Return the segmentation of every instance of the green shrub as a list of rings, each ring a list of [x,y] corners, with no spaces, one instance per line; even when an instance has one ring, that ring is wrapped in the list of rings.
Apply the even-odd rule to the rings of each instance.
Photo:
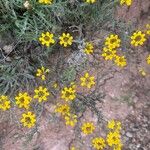
[[[29,7],[25,7],[24,5],[26,1],[22,0],[0,0],[0,33],[2,37],[8,33],[12,36],[13,41],[13,49],[10,53],[6,54],[2,51],[2,56],[0,59],[1,64],[0,65],[0,80],[1,84],[0,87],[0,91],[5,93],[11,90],[15,92],[19,85],[20,89],[21,87],[28,82],[34,81],[34,76],[35,69],[41,65],[47,64],[48,57],[49,52],[54,51],[65,50],[61,47],[57,43],[49,48],[44,47],[39,44],[38,39],[42,32],[49,31],[53,33],[56,39],[64,32],[68,32],[71,33],[75,40],[74,44],[69,48],[77,49],[76,44],[80,43],[86,36],[86,32],[90,30],[96,30],[104,27],[103,25],[107,22],[112,23],[114,19],[113,13],[116,2],[112,2],[111,0],[99,0],[94,4],[88,4],[81,0],[78,1],[74,0],[54,0],[51,5],[45,5],[41,4],[36,0],[29,0]],[[11,61],[7,62],[7,57],[11,57]],[[10,41],[11,36],[4,40]]]
[[[113,19],[113,15],[112,15],[114,7],[113,8],[114,3],[109,0],[99,0],[94,4],[90,4],[92,5],[82,2],[84,1],[77,1],[71,0],[73,1],[63,0],[54,0],[52,4],[53,5],[44,5],[40,4],[35,0],[29,1],[30,5],[30,7],[25,9],[24,5],[25,1],[21,0],[1,0],[0,3],[0,13],[1,27],[0,32],[10,30],[14,33],[16,39],[20,39],[20,38],[24,41],[31,41],[35,40],[36,41],[38,37],[41,32],[46,31],[50,31],[54,33],[55,33],[57,37],[61,32],[64,32],[70,30],[70,32],[72,31],[71,26],[79,26],[82,24],[85,29],[90,26],[93,28],[98,27],[98,25],[102,25],[109,20],[111,22],[110,18]]]

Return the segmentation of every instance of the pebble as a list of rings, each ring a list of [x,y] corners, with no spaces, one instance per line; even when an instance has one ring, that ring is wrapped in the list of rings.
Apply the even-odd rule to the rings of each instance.
[[[131,132],[127,132],[126,135],[127,137],[132,138],[133,136]]]
[[[5,45],[3,48],[3,49],[6,54],[10,54],[8,53],[12,52],[13,48],[13,45]]]

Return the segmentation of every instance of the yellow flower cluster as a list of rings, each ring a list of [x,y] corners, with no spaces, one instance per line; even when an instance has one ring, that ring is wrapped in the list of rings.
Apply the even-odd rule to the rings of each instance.
[[[39,3],[48,4],[52,4],[52,1],[54,0],[39,0]]]
[[[77,117],[76,115],[71,113],[70,111],[70,107],[69,104],[57,104],[55,111],[56,112],[60,113],[64,118],[66,123],[66,125],[74,126],[75,125],[77,121]],[[64,87],[61,91],[61,98],[65,100],[65,101],[69,103],[70,102],[74,100],[75,100],[76,96],[76,86],[74,82],[72,82],[68,87]],[[81,86],[84,86],[90,88],[95,84],[95,79],[92,75],[91,77],[87,71],[84,76],[80,78],[81,84],[80,82]],[[83,128],[84,128],[84,131],[82,132],[86,132],[85,129],[86,131],[85,125],[91,125],[89,124],[85,124]],[[87,133],[89,132],[91,131],[87,131]],[[92,131],[92,126],[91,129]]]
[[[121,122],[113,120],[110,120],[107,125],[107,127],[109,130],[109,132],[106,137],[106,141],[103,137],[96,137],[91,140],[92,147],[97,150],[102,150],[109,147],[106,146],[108,145],[110,147],[111,147],[115,150],[121,150],[122,146],[121,139],[120,130],[121,132]],[[91,122],[84,122],[81,127],[81,131],[85,134],[87,135],[92,134],[95,129],[95,127],[93,123]]]
[[[69,103],[69,102],[75,99],[76,97],[76,86],[73,81],[68,87],[64,87],[61,91],[61,98],[65,100],[65,103],[65,104],[63,104],[57,103],[55,110],[55,112],[60,113],[64,119],[65,120],[65,124],[68,125],[72,126],[73,128],[76,125],[77,121],[77,117],[76,115],[71,113],[71,109]],[[68,102],[67,105],[66,102],[67,102]]]
[[[21,108],[29,109],[29,107],[31,103],[32,99],[27,92],[19,92],[17,96],[15,97],[16,103],[20,109]],[[34,94],[33,98],[38,100],[38,102],[42,102],[47,100],[47,97],[51,94],[49,93],[47,88],[42,86],[40,86],[36,88],[35,87]],[[21,122],[23,125],[24,126],[30,128],[34,126],[36,122],[36,119],[35,114],[30,111],[26,112],[28,113],[23,113],[22,116]],[[37,77],[41,77],[42,80],[45,80],[46,76],[44,75],[49,72],[49,69],[44,69],[46,68],[42,66],[39,70],[38,68],[36,74]]]
[[[137,31],[133,33],[131,37],[131,45],[136,46],[134,47],[141,46],[145,43],[146,39],[145,35],[146,36],[142,31]]]
[[[19,92],[17,96],[15,97],[16,103],[20,109],[21,108],[29,109],[32,99],[27,92]],[[21,122],[22,122],[24,126],[29,128],[34,126],[36,121],[35,114],[29,111],[29,112],[22,114],[22,117]],[[49,96],[49,94],[48,89],[42,86],[40,86],[34,90],[35,93],[33,98],[36,99],[38,99],[39,102],[45,101],[47,100],[47,96]]]
[[[117,51],[113,49],[110,49],[105,47],[103,48],[102,57],[104,57],[105,60],[111,60],[116,57],[116,53]]]
[[[75,125],[77,121],[77,117],[76,115],[71,113],[70,111],[70,107],[69,104],[57,104],[55,111],[56,112],[60,113],[64,118],[66,123],[66,125],[75,126]],[[74,82],[73,82],[68,86],[64,87],[61,91],[61,98],[65,100],[65,101],[69,103],[69,102],[73,101],[76,97],[76,86]],[[92,75],[91,77],[87,71],[84,76],[80,78],[81,84],[80,82],[81,86],[85,86],[89,88],[91,88],[95,83],[95,79]],[[91,133],[94,127],[92,129],[92,124],[88,123],[86,124],[84,124],[83,129],[84,131],[82,132],[86,132],[85,130],[86,130],[86,126],[91,125]],[[86,133],[88,134],[88,132],[90,133],[90,130]],[[88,127],[87,128],[88,130]]]
[[[92,132],[96,129],[95,128],[94,124],[90,122],[86,122],[85,124],[84,122],[81,128],[83,133],[85,134],[89,134],[94,133]]]
[[[27,92],[21,93],[21,92],[15,97],[16,101],[16,105],[17,104],[19,108],[24,108],[29,109],[29,107],[31,103],[32,99],[28,94]],[[34,126],[36,122],[36,117],[34,113],[30,111],[26,112],[28,113],[23,113],[22,116],[21,123],[22,123],[24,127],[26,127],[30,128]],[[39,102],[45,101],[47,100],[47,96],[49,96],[49,94],[48,89],[42,86],[40,86],[34,90],[35,93],[33,98],[36,99],[38,99]]]
[[[51,94],[49,93],[47,88],[42,86],[37,87],[39,88],[35,88],[34,93],[36,94],[34,94],[33,98],[31,96],[26,92],[19,92],[15,97],[15,103],[19,108],[23,108],[28,109],[32,107],[30,107],[31,105],[32,99],[34,98],[34,99],[38,99],[39,102],[42,102],[47,100],[47,97]],[[29,111],[26,113],[22,114],[22,119],[20,120],[23,125],[24,126],[30,128],[34,126],[36,121],[35,114],[30,111]],[[0,95],[0,109],[4,111],[9,109],[10,107],[10,101],[8,97],[4,95]],[[49,72],[49,70],[44,68],[43,66],[42,68],[37,70],[37,72],[36,76],[42,77],[40,78],[43,80],[45,80],[45,73]]]
[[[81,86],[86,86],[84,87],[91,88],[94,84],[95,86],[95,77],[94,76],[90,76],[88,72],[86,72],[83,77],[80,78],[81,84]]]
[[[46,68],[42,66],[41,68],[37,69],[36,76],[42,78],[40,79],[45,80],[46,76],[45,76],[47,72],[48,74],[49,70],[50,69],[46,69]]]
[[[55,112],[60,113],[65,120],[65,124],[68,125],[72,126],[73,128],[77,122],[77,116],[76,115],[71,113],[70,111],[70,107],[69,104],[57,104],[56,109],[55,107]]]
[[[122,147],[121,138],[120,132],[121,128],[121,122],[113,120],[109,121],[107,126],[110,131],[109,132],[107,135],[107,139],[106,140],[109,146],[113,148],[115,150],[121,150]]]
[[[88,42],[86,42],[85,45],[84,52],[89,55],[90,53],[91,55],[94,51],[94,47],[92,43]]]
[[[0,98],[0,110],[6,111],[7,110],[10,108],[10,101],[8,97],[9,96],[1,95]]]
[[[102,150],[108,147],[107,146],[107,145],[112,148],[114,149],[112,150],[121,150],[122,146],[121,139],[120,130],[121,132],[121,122],[113,120],[110,120],[107,125],[107,127],[109,130],[109,132],[106,137],[106,141],[104,138],[100,137],[96,137],[91,140],[91,143],[94,149],[98,150]],[[92,134],[95,129],[95,127],[93,123],[91,122],[86,122],[82,124],[81,129],[84,134],[89,135],[87,134]]]
[[[119,48],[121,44],[121,40],[119,39],[118,35],[112,34],[106,38],[105,43],[105,47],[103,49],[101,56],[106,60],[113,60],[116,65],[120,67],[125,67],[127,63],[126,62],[125,56],[121,56],[117,55],[117,48]]]
[[[39,41],[41,44],[46,46],[47,47],[52,46],[50,45],[55,43],[54,36],[55,35],[49,32],[45,32],[47,33],[42,33],[40,37],[39,36]],[[63,33],[59,38],[60,42],[59,40],[59,44],[65,47],[70,46],[68,45],[72,45],[73,41],[73,37],[68,33]]]
[[[132,4],[132,0],[120,0],[120,3],[121,5],[126,4],[128,6],[130,6]]]
[[[77,117],[76,115],[71,113],[70,111],[70,107],[69,104],[57,104],[55,111],[56,112],[60,113],[64,118],[66,123],[66,125],[74,126],[75,125],[77,121]],[[70,102],[74,100],[76,97],[76,86],[74,82],[72,82],[69,87],[64,87],[61,91],[61,98],[65,100],[66,102]],[[95,78],[93,76],[89,76],[89,75],[88,71],[84,76],[80,78],[81,82],[81,86],[85,86],[89,88],[91,88],[95,83]],[[85,123],[82,129],[84,130],[83,132],[88,134],[89,133],[90,135],[90,130],[86,132],[86,126],[87,126],[93,125],[89,123],[89,124],[87,123],[86,125]],[[94,127],[92,128],[93,127],[91,126],[91,133]],[[88,130],[88,127],[87,128]]]

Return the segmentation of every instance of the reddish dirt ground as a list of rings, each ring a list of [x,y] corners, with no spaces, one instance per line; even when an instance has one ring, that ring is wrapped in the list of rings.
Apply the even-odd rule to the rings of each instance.
[[[150,97],[150,66],[147,65],[145,59],[149,52],[148,53],[150,47],[145,47],[137,49],[133,49],[138,52],[136,52],[128,58],[128,65],[123,69],[118,68],[114,66],[112,62],[104,62],[104,60],[100,59],[97,61],[103,61],[104,63],[99,64],[99,69],[95,67],[89,65],[85,70],[89,70],[92,74],[98,76],[100,72],[100,74],[108,74],[99,81],[99,92],[103,92],[107,94],[102,101],[96,104],[97,107],[101,112],[105,121],[98,125],[97,129],[94,134],[96,135],[101,134],[99,135],[105,136],[105,130],[102,130],[106,124],[103,125],[102,123],[111,119],[116,119],[122,121],[122,141],[124,146],[122,150],[149,150],[150,148],[150,103],[149,99]],[[23,129],[17,125],[7,120],[9,118],[9,114],[5,116],[0,113],[1,118],[0,123],[0,150],[69,150],[70,146],[74,145],[81,150],[91,150],[90,142],[91,136],[87,138],[84,135],[80,134],[73,128],[65,126],[63,119],[58,116],[54,122],[52,114],[55,106],[49,103],[44,105],[46,110],[43,113],[35,133],[33,133],[33,138],[31,135],[30,130]],[[148,0],[143,1],[139,0],[135,0],[130,8],[128,8],[125,6],[117,8],[116,15],[118,19],[122,19],[128,23],[130,22],[136,27],[140,29],[150,20],[150,1]],[[93,121],[97,126],[97,116],[92,114],[91,110],[87,109],[83,114],[82,121]],[[97,47],[102,43],[98,39],[100,38],[98,33],[94,33],[92,41],[94,41]],[[139,72],[140,67],[146,71],[147,74],[144,78]],[[91,63],[95,63],[95,59],[91,56],[89,59]],[[90,91],[84,91],[85,94]],[[77,90],[81,91],[84,89],[79,89]],[[98,48],[97,51],[101,51]]]

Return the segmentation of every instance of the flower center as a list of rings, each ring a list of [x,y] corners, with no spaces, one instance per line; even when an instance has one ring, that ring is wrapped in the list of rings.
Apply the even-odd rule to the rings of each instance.
[[[91,83],[91,82],[90,78],[86,78],[86,84]]]
[[[118,40],[115,39],[111,39],[110,42],[112,44],[116,42]]]
[[[68,42],[69,38],[67,37],[65,37],[63,38],[64,42]]]
[[[72,94],[68,91],[67,90],[65,94],[66,96],[67,97],[68,97]]]
[[[21,97],[20,100],[21,103],[24,103],[25,100],[24,97]]]
[[[91,131],[91,127],[86,127],[87,132],[88,131]]]
[[[63,108],[62,112],[65,112],[63,113],[67,112],[67,108]]]
[[[25,120],[28,124],[29,123],[31,122],[31,118],[30,117],[26,117]]]
[[[97,142],[97,145],[100,146],[102,145],[101,142]]]
[[[49,36],[45,36],[44,39],[45,41],[49,41],[50,40]]]
[[[112,141],[116,142],[118,139],[118,137],[114,135],[112,138]]]
[[[140,35],[135,38],[136,41],[140,41],[141,40],[141,36]]]
[[[119,62],[124,62],[124,60],[125,59],[121,58],[120,57]]]
[[[39,97],[43,97],[44,93],[41,91],[39,91],[38,95]]]

